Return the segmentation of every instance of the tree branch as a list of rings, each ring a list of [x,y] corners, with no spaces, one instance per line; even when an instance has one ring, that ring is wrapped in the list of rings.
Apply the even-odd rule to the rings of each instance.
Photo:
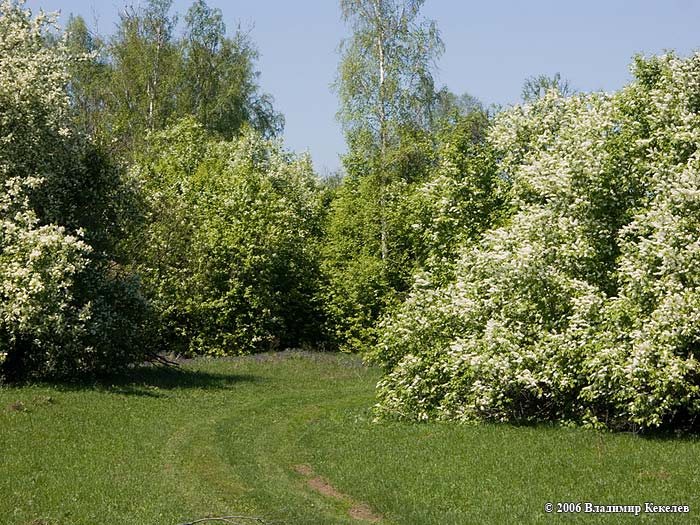
[[[178,369],[180,368],[180,364],[167,358],[162,355],[155,352],[152,352],[147,355],[147,359],[151,362],[166,366],[171,368]]]
[[[195,520],[190,522],[183,523],[180,525],[193,525],[199,523],[210,521],[218,521],[228,523],[235,523],[230,520],[246,520],[255,521],[261,523],[271,523],[273,522],[268,522],[263,518],[258,517],[240,516],[224,516],[222,517],[215,517],[203,518]]]

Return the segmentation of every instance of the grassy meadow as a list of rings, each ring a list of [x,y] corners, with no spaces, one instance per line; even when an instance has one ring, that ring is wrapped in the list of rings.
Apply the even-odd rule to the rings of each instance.
[[[287,352],[278,354],[183,363],[180,370],[145,368],[123,377],[90,385],[38,385],[0,389],[0,522],[10,524],[184,524],[208,517],[241,516],[228,523],[345,524],[594,523],[693,523],[700,517],[700,443],[694,438],[636,436],[551,427],[515,427],[507,425],[462,426],[450,423],[373,422],[374,385],[380,374],[348,355]],[[546,502],[589,502],[608,505],[689,504],[690,514],[547,514],[543,509]]]

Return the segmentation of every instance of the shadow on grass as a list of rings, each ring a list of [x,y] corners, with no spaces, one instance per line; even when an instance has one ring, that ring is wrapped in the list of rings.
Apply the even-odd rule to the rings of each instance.
[[[189,369],[152,365],[144,365],[121,373],[71,381],[60,381],[44,383],[61,390],[91,390],[106,391],[126,395],[150,397],[163,397],[166,395],[160,390],[227,390],[240,383],[261,382],[263,378],[248,374],[215,373]]]
[[[666,427],[658,429],[652,429],[643,431],[636,434],[639,438],[649,441],[657,441],[661,442],[665,441],[684,442],[700,442],[700,427],[695,421],[690,424],[684,424],[677,427]]]

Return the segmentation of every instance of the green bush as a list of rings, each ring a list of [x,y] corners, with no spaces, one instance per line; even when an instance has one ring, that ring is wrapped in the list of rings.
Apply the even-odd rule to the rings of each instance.
[[[191,119],[187,119],[151,137],[149,154],[134,171],[142,183],[148,219],[134,246],[141,252],[139,265],[156,312],[156,333],[162,351],[190,354],[230,355],[297,345],[319,340],[321,321],[315,298],[318,276],[318,249],[322,208],[318,186],[309,158],[304,156],[296,158],[284,152],[277,143],[266,140],[252,130],[232,141],[219,141],[208,136],[201,126]]]
[[[477,111],[463,116],[456,115],[435,134],[407,127],[400,130],[400,142],[387,152],[385,165],[380,167],[378,160],[366,152],[372,148],[356,143],[344,160],[348,172],[332,202],[327,221],[323,263],[325,282],[324,295],[332,338],[335,344],[347,350],[365,351],[376,343],[378,321],[401,302],[409,290],[415,271],[427,268],[449,274],[458,243],[477,235],[495,221],[502,212],[507,182],[499,179],[495,157],[484,139],[489,120],[485,112]],[[386,243],[385,258],[382,253],[382,241]]]
[[[143,359],[146,352],[136,343],[146,306],[138,290],[138,283],[124,273],[118,245],[133,216],[132,191],[122,175],[97,148],[75,132],[71,122],[67,89],[69,62],[80,57],[70,57],[63,41],[53,33],[52,20],[41,14],[35,18],[20,5],[5,1],[0,4],[0,180],[3,189],[0,195],[0,374],[7,380],[18,380],[36,376],[63,375],[111,369]]]

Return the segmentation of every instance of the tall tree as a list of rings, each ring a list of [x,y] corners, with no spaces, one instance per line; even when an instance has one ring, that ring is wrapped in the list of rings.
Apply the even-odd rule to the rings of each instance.
[[[425,0],[341,0],[342,19],[352,28],[352,35],[341,43],[341,60],[335,86],[340,98],[340,109],[338,115],[346,131],[351,148],[364,147],[376,158],[375,169],[379,174],[378,187],[381,233],[381,259],[388,259],[388,240],[386,204],[387,198],[386,191],[389,184],[387,160],[389,148],[396,145],[400,126],[412,125],[425,128],[429,124],[431,103],[434,97],[434,84],[431,71],[435,59],[441,54],[443,47],[435,22],[420,19],[418,14]]]
[[[257,81],[258,74],[254,68],[258,54],[247,33],[238,28],[233,38],[227,38],[221,10],[209,7],[203,0],[196,0],[187,13],[185,20],[186,27],[182,44],[183,58],[182,95],[178,101],[178,114],[183,115],[192,114],[207,129],[218,132],[229,139],[240,132],[242,126],[247,123],[269,138],[281,132],[284,122],[282,116],[273,109],[271,96],[259,93]]]
[[[335,88],[341,101],[338,116],[346,132],[349,153],[342,159],[347,173],[333,203],[327,226],[328,235],[324,265],[328,283],[326,299],[330,313],[329,332],[341,347],[361,349],[373,344],[375,323],[406,288],[415,264],[415,253],[410,228],[405,219],[405,206],[412,191],[424,178],[433,154],[432,140],[430,135],[432,106],[435,99],[434,83],[431,72],[434,62],[443,49],[435,23],[419,17],[424,0],[341,0],[342,17],[351,27],[351,35],[340,44],[341,56]]]
[[[548,91],[553,89],[565,96],[573,95],[574,91],[567,79],[562,79],[560,73],[557,72],[553,77],[544,74],[528,77],[525,81],[521,93],[521,97],[525,103],[531,103],[541,98]]]
[[[116,35],[112,40],[110,51],[113,64],[113,72],[111,82],[111,100],[115,131],[129,151],[133,149],[134,143],[147,131],[162,129],[172,115],[175,104],[175,84],[179,67],[179,55],[174,35],[178,17],[170,14],[172,0],[149,0],[144,7],[128,7],[121,13]]]
[[[110,67],[107,61],[105,43],[101,37],[90,30],[82,16],[70,16],[66,28],[67,40],[67,46],[73,58],[69,66],[70,79],[69,84],[69,91],[75,124],[81,132],[93,137],[104,137],[108,126],[106,106]]]
[[[208,131],[215,132],[228,139],[241,134],[244,127],[249,126],[269,138],[281,133],[284,123],[282,115],[274,109],[272,96],[261,92],[255,67],[258,53],[248,33],[239,28],[228,38],[221,10],[209,7],[204,0],[196,0],[185,15],[183,33],[177,34],[178,14],[171,14],[172,0],[147,0],[143,5],[124,7],[115,34],[106,42],[90,31],[81,17],[70,19],[68,44],[71,53],[82,58],[72,63],[70,89],[73,110],[81,127],[91,135],[104,139],[118,154],[130,156],[144,146],[146,134],[164,129],[179,119],[192,116]]]
[[[189,9],[185,18],[186,28],[184,40],[184,48],[185,60],[184,73],[185,93],[183,97],[183,101],[200,121],[210,123],[214,112],[215,98],[219,91],[220,81],[218,71],[220,64],[219,56],[225,39],[226,30],[221,11],[210,7],[202,0],[197,0]]]

